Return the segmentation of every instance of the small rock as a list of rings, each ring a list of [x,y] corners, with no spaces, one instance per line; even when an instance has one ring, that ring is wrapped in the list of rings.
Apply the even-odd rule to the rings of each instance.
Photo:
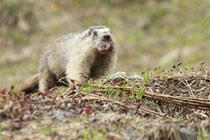
[[[188,129],[183,127],[179,129],[180,135],[182,139],[183,140],[197,140],[198,132],[197,133],[194,129],[186,130]]]
[[[66,122],[68,118],[69,119],[70,119],[78,117],[79,116],[70,112],[59,110],[53,110],[53,117],[51,118],[56,118],[60,121],[62,122]]]

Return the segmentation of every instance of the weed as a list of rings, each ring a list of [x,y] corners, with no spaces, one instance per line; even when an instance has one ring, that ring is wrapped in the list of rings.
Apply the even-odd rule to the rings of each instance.
[[[86,140],[103,140],[105,136],[106,132],[107,131],[103,131],[102,133],[97,130],[90,130],[90,128],[85,129],[82,133],[83,139]]]
[[[204,96],[203,92],[200,92],[199,94],[199,98],[203,98]]]
[[[115,99],[118,98],[119,94],[120,96],[121,90],[119,89],[117,89],[115,95]]]
[[[133,118],[129,115],[126,115],[125,120],[131,120]]]
[[[4,131],[7,129],[4,127],[0,127],[0,134]]]
[[[93,137],[91,137],[90,128],[85,129],[82,133],[83,139],[85,140],[89,140]]]
[[[109,87],[108,88],[108,97],[111,98],[113,94],[113,89]]]
[[[145,70],[143,73],[143,75],[142,75],[145,83],[147,83],[151,81],[152,79],[151,74]]]
[[[130,90],[131,90],[130,93],[131,93],[129,97],[130,99],[134,99],[135,93],[134,93],[136,86],[135,82],[134,84]]]
[[[144,94],[146,89],[148,89],[144,86],[140,86],[140,88],[136,95],[136,98],[139,100],[141,100],[143,96],[143,94]]]
[[[209,137],[207,132],[206,132],[205,128],[201,127],[201,136],[197,136],[199,137],[196,139],[201,140],[209,140],[210,137]]]
[[[179,122],[184,120],[183,116],[181,115],[175,115],[175,121],[178,121]]]
[[[125,87],[126,89],[126,82],[124,80],[123,85],[123,90],[122,94],[123,92],[123,97],[127,97],[126,91]]]
[[[52,134],[50,133],[58,134],[57,129],[55,128],[53,128],[47,125],[41,125],[39,130],[40,130],[41,133],[46,134]]]

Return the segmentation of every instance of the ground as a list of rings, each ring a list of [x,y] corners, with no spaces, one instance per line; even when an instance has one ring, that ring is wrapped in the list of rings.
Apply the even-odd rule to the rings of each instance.
[[[4,139],[70,139],[115,139],[119,140],[124,139],[192,139],[206,140],[210,138],[210,92],[210,73],[204,70],[198,71],[191,69],[176,68],[174,65],[174,69],[168,71],[158,68],[153,71],[143,73],[142,75],[130,75],[119,71],[117,76],[109,76],[105,79],[101,79],[97,81],[90,81],[86,84],[81,84],[76,81],[68,87],[56,87],[45,93],[34,92],[30,94],[18,93],[15,89],[7,90],[2,90],[0,96],[0,137]]]

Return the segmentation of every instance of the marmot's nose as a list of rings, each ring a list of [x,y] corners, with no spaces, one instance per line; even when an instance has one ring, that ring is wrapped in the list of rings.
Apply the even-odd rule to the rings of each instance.
[[[107,35],[103,35],[104,39],[106,40],[110,40],[110,35],[106,34]]]

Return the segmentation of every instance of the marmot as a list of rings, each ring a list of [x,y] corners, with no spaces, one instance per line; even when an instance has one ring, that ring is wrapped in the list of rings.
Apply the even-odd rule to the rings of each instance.
[[[45,92],[56,84],[60,78],[65,77],[78,81],[82,83],[86,82],[87,80],[91,78],[94,80],[113,71],[115,66],[116,60],[116,42],[113,36],[110,31],[110,29],[105,26],[92,26],[83,32],[79,33],[71,33],[63,36],[57,39],[49,45],[45,52],[41,56],[39,68],[39,74],[34,75],[25,80],[20,86],[19,90],[26,93],[30,92],[35,89],[38,88],[40,92]]]

